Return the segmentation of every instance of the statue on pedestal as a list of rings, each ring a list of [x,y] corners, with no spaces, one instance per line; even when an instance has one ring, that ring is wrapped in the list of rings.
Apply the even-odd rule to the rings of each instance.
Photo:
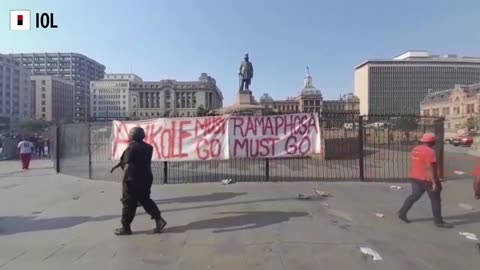
[[[251,62],[249,62],[249,59],[248,52],[245,56],[244,61],[242,61],[239,71],[239,82],[240,86],[239,91],[249,90],[249,87],[251,83],[251,79],[253,78],[253,66]]]

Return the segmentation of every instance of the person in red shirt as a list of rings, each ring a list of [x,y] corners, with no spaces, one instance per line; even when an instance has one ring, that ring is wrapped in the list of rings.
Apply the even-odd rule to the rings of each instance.
[[[473,173],[474,179],[473,185],[474,195],[477,200],[479,200],[480,198],[480,159],[477,163],[477,164]]]
[[[406,199],[402,207],[398,212],[398,216],[403,222],[407,223],[411,222],[407,218],[407,213],[411,208],[415,202],[419,200],[424,193],[427,192],[430,198],[432,210],[434,218],[434,222],[437,227],[448,228],[454,227],[444,221],[441,214],[441,198],[440,194],[442,189],[441,183],[438,176],[437,164],[435,150],[433,149],[436,139],[434,134],[430,133],[425,133],[420,140],[422,144],[416,147],[412,150],[410,155],[411,163],[409,178],[411,179],[412,191],[411,195]]]

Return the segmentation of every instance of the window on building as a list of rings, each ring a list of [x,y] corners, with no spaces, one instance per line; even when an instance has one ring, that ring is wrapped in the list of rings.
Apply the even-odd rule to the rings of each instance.
[[[454,114],[460,114],[460,107],[454,107],[453,110],[454,110]]]
[[[42,85],[46,85],[46,81],[44,80],[41,81]]]
[[[474,105],[475,104],[467,104],[466,107],[466,112],[469,113],[473,113],[475,112]]]
[[[44,99],[41,103],[41,105],[46,105],[46,101]]]
[[[450,107],[444,107],[442,110],[442,116],[448,116],[450,113]]]
[[[437,108],[433,109],[432,110],[432,115],[435,116],[439,116],[439,109]]]
[[[46,112],[46,108],[44,107],[42,107],[42,112]]]
[[[430,114],[430,110],[427,109],[423,111],[423,115],[425,116],[429,116]]]
[[[44,94],[42,94],[42,99],[45,99],[46,97],[46,95]]]

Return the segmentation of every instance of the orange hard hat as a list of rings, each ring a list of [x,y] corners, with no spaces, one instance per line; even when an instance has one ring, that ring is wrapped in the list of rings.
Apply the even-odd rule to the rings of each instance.
[[[421,137],[420,142],[425,143],[435,142],[436,138],[435,134],[431,133],[426,133]]]

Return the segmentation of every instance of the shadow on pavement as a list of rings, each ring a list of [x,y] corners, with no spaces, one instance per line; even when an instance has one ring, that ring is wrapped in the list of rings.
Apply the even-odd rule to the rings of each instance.
[[[206,202],[217,201],[218,201],[231,199],[235,197],[240,196],[247,194],[248,193],[242,192],[243,193],[227,192],[217,192],[212,194],[180,197],[176,198],[164,199],[154,200],[156,204],[178,203]]]
[[[446,221],[456,226],[461,225],[473,224],[480,223],[480,211],[476,211],[478,212],[474,212],[444,217]],[[421,222],[432,221],[433,223],[433,218],[420,218],[418,219],[411,219],[412,222]]]
[[[216,213],[219,215],[230,215],[217,218],[208,219],[196,221],[190,223],[182,226],[171,227],[164,230],[165,233],[184,233],[187,231],[191,230],[214,229],[213,233],[221,233],[241,230],[245,230],[268,226],[270,225],[288,221],[292,218],[308,216],[308,212],[292,212],[270,211],[256,211],[254,212],[226,212]]]
[[[41,231],[62,229],[69,228],[85,223],[90,222],[97,222],[109,220],[121,217],[118,215],[106,215],[104,216],[93,217],[83,216],[57,217],[53,218],[38,218],[38,219],[34,216],[10,216],[0,217],[0,235],[9,235],[19,233]]]
[[[291,200],[299,200],[294,196],[290,197],[278,198],[271,198],[254,200],[244,201],[231,202],[216,204],[198,205],[194,206],[184,207],[169,209],[160,209],[162,213],[167,212],[183,211],[188,210],[201,209],[215,207],[221,207],[235,205],[242,205],[251,203],[270,202],[282,201]]]

